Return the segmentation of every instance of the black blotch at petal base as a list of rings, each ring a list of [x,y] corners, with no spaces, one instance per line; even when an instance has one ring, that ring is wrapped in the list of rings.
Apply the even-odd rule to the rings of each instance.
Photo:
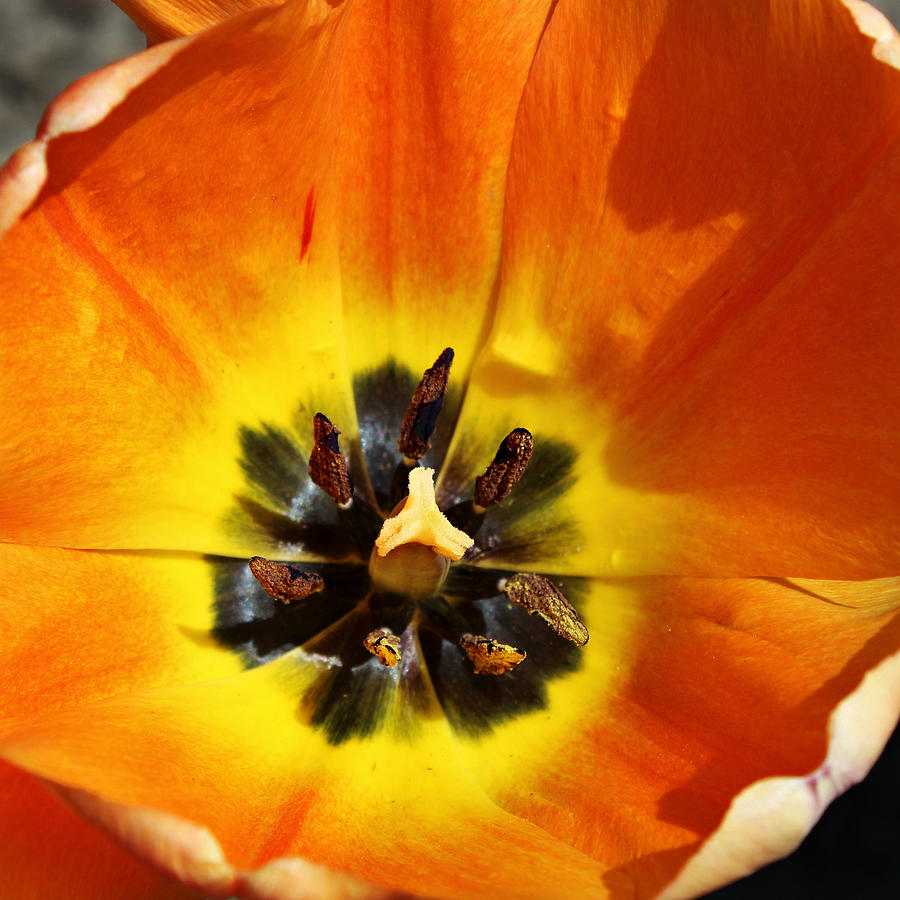
[[[421,375],[391,362],[354,378],[361,445],[345,447],[353,469],[365,464],[381,515],[358,497],[349,511],[341,510],[307,476],[307,455],[312,436],[311,415],[301,405],[289,430],[269,424],[241,428],[238,437],[246,489],[237,496],[227,524],[238,534],[261,533],[290,560],[305,552],[330,561],[302,566],[323,576],[326,590],[288,607],[266,594],[250,573],[246,561],[210,557],[215,592],[215,640],[237,653],[247,668],[263,664],[301,647],[304,663],[320,669],[297,703],[297,720],[321,731],[332,744],[372,736],[389,721],[409,738],[424,719],[442,712],[455,730],[470,735],[486,734],[503,721],[547,707],[547,683],[579,668],[583,650],[555,635],[542,621],[509,602],[496,588],[500,578],[512,572],[481,567],[493,560],[519,568],[551,558],[579,539],[577,526],[561,516],[556,500],[574,484],[575,449],[565,443],[535,434],[535,451],[528,469],[508,499],[487,511],[476,537],[476,547],[464,563],[453,564],[441,595],[416,604],[388,594],[372,594],[367,572],[368,547],[393,503],[391,491],[400,456],[397,446],[400,424]],[[501,676],[477,675],[457,642],[463,632],[479,633],[526,650],[528,658],[515,669]],[[452,377],[424,465],[438,468],[445,457],[459,413],[463,393]],[[405,638],[405,658],[395,670],[384,666],[362,646],[367,632],[385,626]],[[485,461],[466,458],[464,450],[454,458],[448,484],[473,485]],[[588,585],[580,579],[566,578],[565,593],[577,610]],[[445,505],[468,502],[470,496],[446,496]],[[300,438],[309,419],[309,441]]]

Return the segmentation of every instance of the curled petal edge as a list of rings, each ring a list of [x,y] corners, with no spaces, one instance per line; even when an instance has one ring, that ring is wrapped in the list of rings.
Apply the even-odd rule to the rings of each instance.
[[[253,871],[242,871],[229,864],[220,845],[212,833],[204,827],[166,812],[116,803],[84,790],[68,787],[42,779],[43,783],[84,819],[110,836],[127,850],[157,870],[210,898],[239,898],[243,900],[386,900],[401,900],[405,895],[365,883],[347,874],[333,871],[300,858],[276,859]]]
[[[873,57],[882,62],[900,70],[900,36],[886,16],[880,11],[863,0],[843,0],[844,6],[849,10],[860,32],[874,40],[872,52]]]
[[[244,900],[324,900],[413,900],[409,895],[365,884],[350,876],[332,871],[298,858],[286,858],[272,861],[254,872],[239,876],[236,896]]]
[[[658,900],[687,900],[734,881],[795,850],[834,799],[866,776],[885,746],[900,718],[900,656],[900,651],[887,658],[867,673],[858,687],[836,706],[829,719],[827,755],[822,764],[807,776],[766,778],[753,784],[736,796],[718,828],[688,861],[675,878],[658,896]]]
[[[189,36],[157,46],[107,66],[76,81],[65,90],[50,104],[38,128],[36,138],[19,149],[0,170],[0,239],[29,209],[48,180],[47,151],[49,142],[60,135],[87,130],[100,122],[138,86],[149,78],[195,38]]]
[[[162,0],[113,0],[123,10],[145,34],[150,45],[184,35],[197,33],[235,15],[255,7],[267,5],[279,5],[283,0]]]

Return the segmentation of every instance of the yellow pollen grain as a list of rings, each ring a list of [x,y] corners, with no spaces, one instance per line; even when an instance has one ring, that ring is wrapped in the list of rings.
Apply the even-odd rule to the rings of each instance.
[[[430,547],[442,557],[453,560],[460,560],[467,549],[474,544],[473,539],[450,523],[437,506],[434,491],[434,469],[417,467],[409,472],[409,494],[403,507],[397,514],[385,521],[375,543],[378,554],[383,557],[396,548],[407,544],[416,543]]]

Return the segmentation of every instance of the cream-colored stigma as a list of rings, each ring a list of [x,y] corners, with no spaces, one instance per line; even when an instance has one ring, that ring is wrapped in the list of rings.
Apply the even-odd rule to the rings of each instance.
[[[467,549],[474,544],[474,540],[451,524],[437,506],[434,489],[434,470],[430,468],[414,467],[409,474],[409,494],[402,509],[395,515],[385,520],[375,543],[378,554],[383,557],[395,549],[408,544],[419,544],[431,548],[442,557],[452,560],[460,560]]]

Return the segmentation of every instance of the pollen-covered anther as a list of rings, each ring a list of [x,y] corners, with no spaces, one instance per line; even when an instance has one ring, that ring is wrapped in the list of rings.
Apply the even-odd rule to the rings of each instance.
[[[501,589],[510,601],[520,606],[532,614],[537,615],[545,621],[553,631],[562,637],[580,646],[586,645],[589,638],[588,630],[575,609],[556,585],[544,577],[535,574],[517,573],[501,584]]]
[[[395,668],[401,660],[401,639],[387,628],[375,629],[367,635],[363,642],[365,649],[377,657],[383,666]]]
[[[412,397],[401,427],[401,432],[398,446],[407,465],[414,465],[416,461],[422,458],[431,445],[431,438],[442,406],[454,353],[451,348],[446,348],[431,367],[426,370]]]
[[[402,508],[393,516],[385,520],[375,544],[378,555],[384,557],[392,551],[407,544],[417,544],[432,548],[438,555],[451,560],[460,560],[467,549],[474,544],[474,540],[451,524],[436,505],[433,480],[434,469],[417,467],[409,472],[409,493]]]
[[[264,590],[271,596],[286,604],[303,599],[324,589],[324,580],[319,574],[304,571],[295,565],[280,563],[260,557],[252,557],[248,563],[250,571]]]
[[[482,475],[476,479],[474,501],[476,512],[482,512],[488,507],[499,504],[506,498],[525,472],[533,452],[533,437],[527,429],[516,428],[506,436],[500,445],[493,460]]]
[[[468,633],[461,635],[459,644],[472,662],[476,674],[489,674],[498,675],[506,673],[517,666],[525,659],[527,654],[524,650],[500,642],[482,635],[475,635]]]
[[[325,415],[318,413],[313,418],[314,434],[314,443],[309,460],[309,475],[312,481],[329,495],[337,503],[345,507],[352,500],[353,486],[347,462],[339,448],[338,435],[341,433]]]

